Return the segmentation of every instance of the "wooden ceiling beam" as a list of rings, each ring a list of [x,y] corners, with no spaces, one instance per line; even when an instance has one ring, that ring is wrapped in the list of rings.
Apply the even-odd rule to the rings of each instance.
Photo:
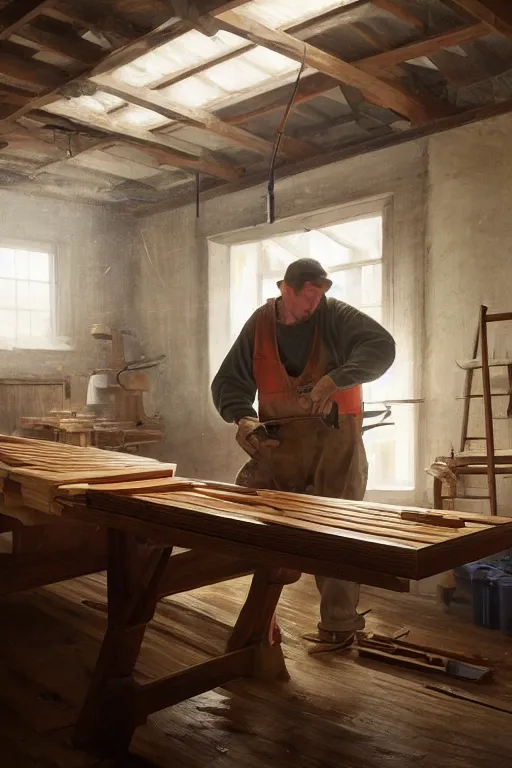
[[[45,6],[49,5],[52,0],[19,0],[10,3],[0,11],[0,40],[5,40],[36,17],[40,15]]]
[[[173,103],[158,93],[148,88],[137,88],[124,84],[112,83],[109,78],[102,77],[91,80],[103,90],[130,103],[153,111],[170,120],[186,123],[205,130],[222,138],[233,144],[267,155],[273,152],[274,142],[264,139],[236,126],[224,122],[214,114],[203,109],[186,107],[185,105]],[[282,154],[292,159],[303,159],[317,154],[318,150],[306,143],[291,137],[283,136],[281,147]]]
[[[444,48],[452,47],[475,40],[490,33],[487,24],[479,23],[466,26],[448,33],[432,37],[394,49],[389,50],[355,62],[355,67],[374,72],[391,68],[403,62],[422,57],[426,57]]]
[[[110,118],[89,113],[81,115],[77,109],[73,115],[63,115],[57,114],[57,118],[62,117],[74,124],[86,129],[90,129],[106,134],[108,138],[118,138],[142,148],[146,147],[158,149],[162,155],[166,155],[168,164],[178,168],[197,171],[227,181],[232,181],[240,177],[243,173],[243,169],[218,160],[209,154],[205,153],[198,157],[178,151],[172,147],[172,140],[164,134],[155,134],[150,131],[132,126],[119,126]],[[43,117],[39,116],[37,112],[29,115],[51,124],[50,116],[55,115],[51,110],[43,107]]]
[[[512,38],[512,6],[509,0],[452,0],[448,3],[444,0],[447,5],[454,6],[464,12],[486,24],[495,31],[508,37]]]
[[[362,91],[366,99],[379,106],[390,109],[401,115],[405,116],[414,124],[423,123],[440,116],[441,110],[439,114],[433,114],[430,107],[425,106],[420,97],[409,92],[398,82],[385,81],[307,43],[300,41],[286,33],[271,29],[232,11],[216,17],[223,29],[290,58],[300,62],[304,60],[307,65],[321,72]]]

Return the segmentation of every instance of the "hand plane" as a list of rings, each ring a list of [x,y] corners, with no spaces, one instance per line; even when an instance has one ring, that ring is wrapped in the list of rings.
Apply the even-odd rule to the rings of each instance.
[[[339,411],[337,402],[333,401],[329,415],[319,414],[318,416],[324,422],[325,426],[331,429],[339,429]],[[314,387],[313,383],[298,388],[297,393],[301,396],[310,394]]]

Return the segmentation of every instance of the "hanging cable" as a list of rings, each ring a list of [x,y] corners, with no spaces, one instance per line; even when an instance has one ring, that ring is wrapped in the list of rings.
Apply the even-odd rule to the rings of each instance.
[[[299,87],[301,77],[306,64],[306,46],[304,46],[304,51],[302,60],[295,83],[293,90],[286,108],[278,130],[271,158],[267,191],[267,223],[273,223],[275,220],[275,198],[274,194],[275,180],[275,166],[280,146],[287,122],[295,103]]]

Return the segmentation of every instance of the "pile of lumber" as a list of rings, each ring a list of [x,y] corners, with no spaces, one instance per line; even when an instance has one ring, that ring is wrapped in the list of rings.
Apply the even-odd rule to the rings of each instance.
[[[111,480],[118,481],[126,478],[140,480],[173,476],[176,469],[176,464],[162,463],[154,459],[130,454],[113,453],[90,447],[84,448],[45,441],[2,435],[0,439],[0,490],[4,507],[24,506],[47,513],[51,512],[52,502],[61,486],[72,483],[86,483]]]

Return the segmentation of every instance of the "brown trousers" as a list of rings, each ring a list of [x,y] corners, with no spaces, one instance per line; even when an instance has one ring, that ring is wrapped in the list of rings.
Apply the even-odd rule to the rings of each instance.
[[[235,482],[246,487],[312,494],[320,496],[362,500],[366,490],[368,466],[360,429],[355,417],[344,415],[339,418],[339,430],[327,428],[320,418],[300,419],[281,423],[279,447],[265,451],[259,460],[250,459],[239,472]],[[357,613],[359,597],[359,585],[341,580],[317,576],[316,583],[321,596],[319,628],[333,632],[354,631],[364,628],[364,618]]]

